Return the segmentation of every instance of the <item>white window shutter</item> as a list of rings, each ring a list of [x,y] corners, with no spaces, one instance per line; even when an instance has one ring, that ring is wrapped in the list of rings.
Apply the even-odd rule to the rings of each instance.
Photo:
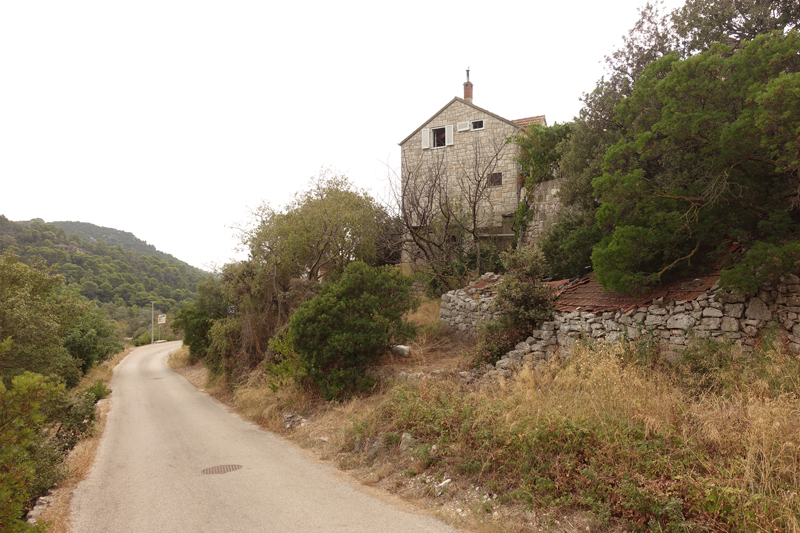
[[[466,131],[470,129],[470,123],[468,122],[461,122],[457,123],[457,131],[459,132]]]
[[[426,149],[430,148],[431,140],[431,135],[430,128],[423,128],[421,134],[421,145],[422,149]]]
[[[453,125],[446,125],[445,128],[445,144],[446,146],[453,145],[453,138],[454,136]]]

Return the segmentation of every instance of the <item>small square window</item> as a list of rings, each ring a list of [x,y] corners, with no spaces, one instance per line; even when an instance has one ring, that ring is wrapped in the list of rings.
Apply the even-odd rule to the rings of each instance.
[[[435,128],[431,130],[432,134],[433,143],[432,144],[433,147],[442,147],[446,146],[446,130],[445,126],[440,128]]]
[[[492,173],[489,177],[488,182],[488,186],[493,187],[498,186],[502,186],[502,173]]]
[[[476,120],[471,122],[471,129],[474,130],[479,130],[484,129],[484,120]]]

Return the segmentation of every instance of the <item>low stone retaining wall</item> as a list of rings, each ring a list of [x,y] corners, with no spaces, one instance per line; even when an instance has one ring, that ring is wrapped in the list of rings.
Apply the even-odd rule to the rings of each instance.
[[[454,290],[442,295],[439,319],[448,328],[469,336],[474,336],[480,324],[494,320],[496,316],[491,306],[496,293],[495,286],[501,277],[492,273],[486,273],[478,281],[465,289]]]
[[[716,283],[709,289],[690,301],[676,301],[664,302],[662,298],[654,299],[650,305],[624,310],[597,312],[556,312],[552,321],[548,321],[495,364],[497,370],[510,372],[514,368],[548,359],[556,354],[566,357],[572,344],[581,337],[612,342],[624,338],[635,339],[645,332],[652,335],[660,344],[663,353],[673,355],[685,347],[693,337],[736,343],[747,349],[755,347],[763,330],[768,327],[777,327],[789,350],[800,354],[800,278],[791,274],[772,287],[765,287],[754,295],[725,295]],[[474,334],[478,324],[495,318],[490,305],[496,293],[493,287],[499,277],[492,274],[486,276],[472,286],[443,295],[439,319],[447,326],[467,334]]]

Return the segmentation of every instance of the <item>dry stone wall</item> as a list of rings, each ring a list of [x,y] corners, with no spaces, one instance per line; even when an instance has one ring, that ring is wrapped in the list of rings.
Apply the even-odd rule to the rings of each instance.
[[[656,298],[650,305],[626,310],[599,312],[556,312],[553,319],[544,323],[495,364],[492,372],[506,375],[525,364],[534,364],[557,355],[565,359],[573,342],[582,337],[612,342],[622,338],[635,339],[644,334],[652,335],[659,343],[664,354],[674,355],[686,346],[693,337],[736,343],[747,349],[755,348],[765,327],[776,327],[792,353],[800,353],[800,278],[791,274],[772,287],[764,287],[755,294],[746,296],[726,294],[716,284],[693,300],[668,302]],[[495,318],[491,305],[495,294],[493,285],[499,278],[491,273],[483,277],[476,287],[450,292],[442,296],[440,319],[446,326],[466,334],[475,334],[477,325]]]

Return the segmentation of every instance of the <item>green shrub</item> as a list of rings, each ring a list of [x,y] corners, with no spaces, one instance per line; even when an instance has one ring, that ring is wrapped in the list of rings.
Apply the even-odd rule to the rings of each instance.
[[[311,380],[326,399],[341,398],[357,390],[367,390],[373,385],[374,379],[364,374],[366,365],[391,345],[403,343],[414,335],[414,326],[403,319],[404,313],[415,308],[418,303],[411,296],[411,280],[390,267],[372,268],[361,262],[354,262],[347,266],[338,282],[325,285],[318,296],[305,303],[295,312],[290,321],[290,340]]]
[[[9,389],[0,380],[0,531],[29,531],[28,525],[20,519],[24,511],[24,504],[44,488],[49,487],[55,479],[48,479],[56,473],[60,457],[55,462],[52,450],[45,447],[43,433],[48,421],[42,405],[64,394],[64,385],[59,385],[38,374],[27,372],[13,378]]]
[[[553,299],[550,289],[540,281],[547,269],[543,254],[536,248],[523,248],[501,254],[506,273],[498,287],[497,294],[493,306],[500,315],[499,319],[483,326],[479,332],[479,339],[474,360],[476,364],[495,362],[543,321],[551,318],[553,311]]]
[[[111,394],[112,391],[106,386],[102,380],[97,380],[94,384],[86,388],[84,392],[87,394],[91,394],[94,398],[94,403],[95,403]]]

